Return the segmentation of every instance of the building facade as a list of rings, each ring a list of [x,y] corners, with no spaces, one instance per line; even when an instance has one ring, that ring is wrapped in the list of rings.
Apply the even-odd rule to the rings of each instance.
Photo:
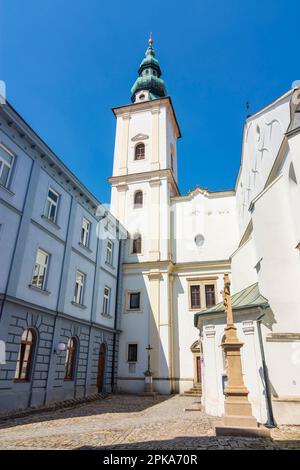
[[[198,332],[194,325],[194,313],[219,301],[223,274],[230,270],[230,256],[238,242],[238,231],[234,191],[211,192],[197,188],[186,196],[180,195],[177,183],[177,141],[180,137],[180,131],[171,99],[166,94],[165,84],[161,78],[161,70],[150,40],[146,55],[139,68],[138,77],[132,89],[132,103],[113,109],[116,120],[116,133],[111,196],[111,211],[129,233],[123,258],[120,321],[121,330],[118,369],[118,390],[129,392],[143,392],[148,355],[147,346],[151,347],[151,366],[155,390],[160,393],[183,392],[202,382]]]
[[[299,314],[300,256],[299,208],[300,196],[299,188],[300,124],[300,88],[296,86],[254,115],[248,117],[244,127],[242,158],[236,185],[237,218],[239,226],[239,243],[231,256],[232,286],[233,299],[244,298],[244,305],[237,301],[234,310],[239,339],[243,342],[242,357],[244,376],[254,414],[259,421],[280,424],[300,424],[300,318]],[[203,346],[205,391],[203,398],[206,410],[215,415],[222,415],[224,408],[224,396],[221,383],[225,371],[221,345],[226,319],[221,305],[198,314],[195,323],[199,327]]]
[[[6,355],[0,367],[0,412],[36,406],[99,392],[110,392],[114,386],[118,346],[118,333],[116,315],[116,300],[119,254],[119,225],[114,218],[76,178],[8,103],[3,103],[0,110],[0,261],[1,266],[0,285],[0,338],[6,349]]]
[[[207,413],[220,416],[223,412],[226,383],[226,360],[221,346],[226,320],[220,294],[224,272],[230,273],[235,304],[235,319],[240,340],[244,343],[242,350],[243,372],[254,414],[259,422],[299,423],[300,390],[299,375],[300,320],[299,313],[299,186],[299,90],[297,86],[256,114],[247,118],[244,130],[242,159],[235,190],[213,192],[197,188],[184,197],[180,195],[177,182],[177,141],[180,137],[180,130],[171,100],[168,96],[150,38],[148,49],[138,71],[138,77],[132,89],[132,103],[113,109],[116,119],[116,131],[111,200],[111,211],[130,233],[123,260],[120,324],[121,329],[117,383],[120,391],[139,392],[144,389],[149,344],[154,388],[159,393],[185,392],[191,388],[202,389],[202,401]]]

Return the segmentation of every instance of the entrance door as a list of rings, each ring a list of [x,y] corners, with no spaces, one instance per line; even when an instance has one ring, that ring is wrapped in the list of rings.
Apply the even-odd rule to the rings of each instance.
[[[104,344],[101,344],[100,348],[98,365],[97,384],[97,388],[99,393],[103,391],[104,379],[105,366],[106,348]]]
[[[200,356],[196,356],[196,377],[197,383],[201,383],[201,360]]]

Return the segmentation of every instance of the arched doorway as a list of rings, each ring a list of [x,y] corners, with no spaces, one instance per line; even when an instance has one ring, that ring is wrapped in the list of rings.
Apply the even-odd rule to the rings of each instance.
[[[97,380],[97,389],[99,393],[103,391],[105,372],[106,352],[106,347],[104,343],[102,343],[100,347],[98,363]]]
[[[197,385],[201,385],[201,353],[200,344],[198,340],[197,339],[192,345],[190,349],[193,354],[194,368],[194,386]]]

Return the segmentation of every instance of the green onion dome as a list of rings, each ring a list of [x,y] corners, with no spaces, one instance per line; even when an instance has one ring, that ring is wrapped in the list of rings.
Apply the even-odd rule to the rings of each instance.
[[[138,71],[139,76],[131,89],[132,96],[131,97],[132,102],[136,101],[135,100],[135,96],[138,91],[144,90],[148,90],[150,95],[151,99],[154,99],[168,95],[167,94],[165,84],[161,78],[161,70],[160,65],[158,61],[155,57],[155,53],[152,44],[153,44],[152,35],[150,35],[149,44],[145,56],[140,65]]]

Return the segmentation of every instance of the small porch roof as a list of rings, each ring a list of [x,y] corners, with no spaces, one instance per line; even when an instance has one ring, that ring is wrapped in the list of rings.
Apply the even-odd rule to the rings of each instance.
[[[235,310],[252,309],[250,308],[264,307],[264,308],[268,306],[268,300],[260,294],[258,283],[255,283],[235,294],[231,296],[232,309]],[[214,306],[195,314],[194,317],[194,324],[197,328],[199,317],[217,313],[225,312],[224,306],[222,301]]]

